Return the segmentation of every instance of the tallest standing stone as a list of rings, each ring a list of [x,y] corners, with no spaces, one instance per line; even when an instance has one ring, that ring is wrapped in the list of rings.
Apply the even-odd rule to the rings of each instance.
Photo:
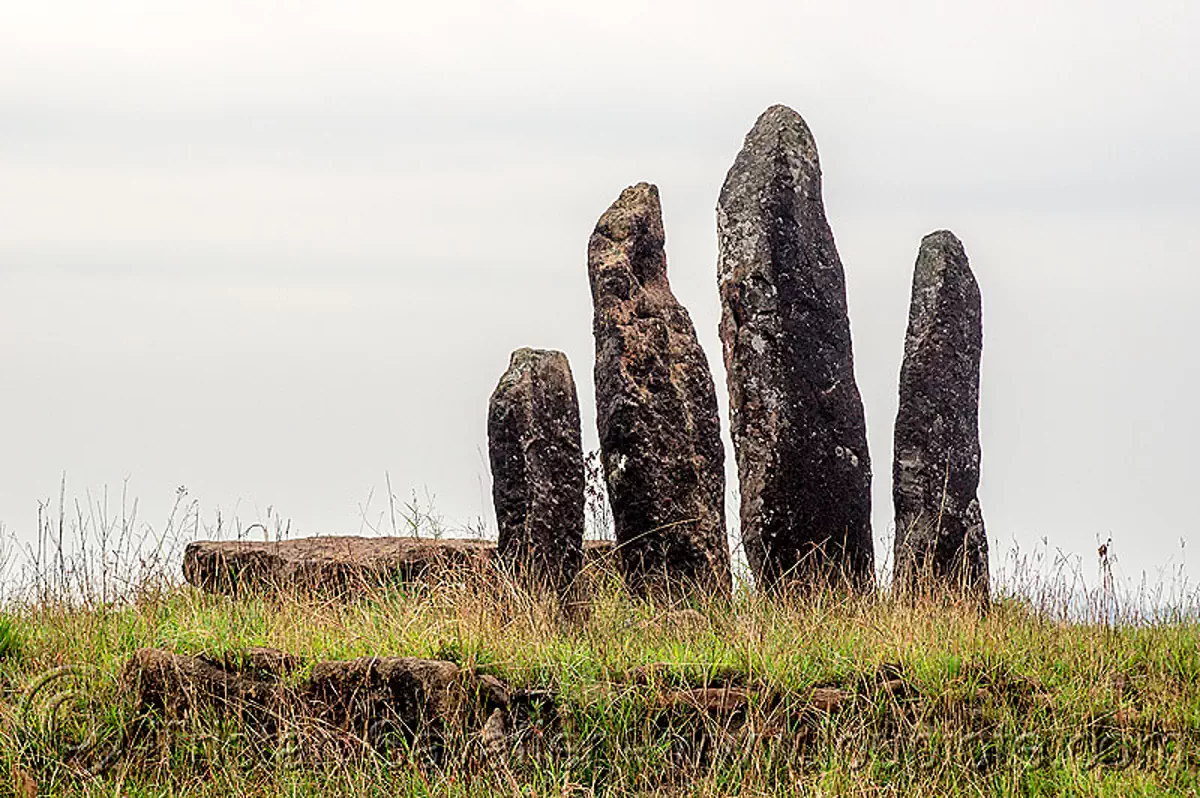
[[[870,520],[870,466],[861,398],[855,381],[843,269],[822,204],[820,164],[814,139],[804,120],[791,109],[777,104],[761,114],[727,175],[717,206],[719,248],[718,273],[722,308],[721,333],[730,399],[731,424],[741,489],[741,528],[745,551],[760,587],[774,587],[782,581],[809,583],[822,578],[843,579],[862,586],[873,579],[873,551]]]

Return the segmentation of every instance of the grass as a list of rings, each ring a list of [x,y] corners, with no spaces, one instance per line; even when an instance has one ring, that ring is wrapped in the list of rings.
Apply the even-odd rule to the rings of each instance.
[[[139,561],[137,578],[86,590],[75,566],[56,554],[52,576],[40,573],[23,596],[10,597],[0,618],[0,795],[445,795],[449,796],[730,795],[1200,795],[1200,623],[1192,608],[1148,622],[1113,610],[1112,597],[1055,582],[997,597],[988,611],[942,599],[897,601],[885,591],[863,597],[823,591],[785,599],[738,591],[731,602],[694,607],[702,616],[663,611],[626,595],[615,573],[600,575],[590,614],[567,623],[550,604],[531,599],[500,578],[449,578],[422,589],[384,587],[341,601],[301,595],[232,598],[208,595],[177,583],[177,560],[160,546],[162,569],[148,573]],[[458,739],[440,760],[402,747],[329,761],[300,757],[281,739],[265,742],[231,720],[196,715],[186,722],[152,722],[152,733],[115,747],[120,753],[98,775],[86,772],[106,746],[80,751],[91,730],[108,742],[135,723],[135,710],[120,684],[121,669],[139,647],[157,647],[188,655],[234,652],[271,646],[313,661],[382,655],[440,658],[501,679],[514,691],[550,691],[560,697],[559,715],[533,716],[507,739],[501,762],[484,757],[477,734]],[[731,713],[704,711],[666,700],[681,689],[716,686],[746,690],[748,706]],[[834,706],[820,705],[820,691],[839,697]],[[1071,621],[1053,607],[1074,607]]]
[[[22,639],[16,621],[8,615],[0,615],[0,661],[18,657],[22,648]]]
[[[826,592],[787,602],[740,594],[731,604],[701,608],[706,622],[672,625],[672,617],[626,596],[615,581],[602,591],[588,620],[558,624],[552,609],[505,588],[447,582],[423,591],[383,590],[347,603],[295,596],[229,599],[169,585],[110,606],[35,604],[14,607],[1,626],[0,640],[13,640],[0,662],[3,772],[31,778],[47,793],[98,795],[253,794],[563,795],[570,794],[773,795],[807,791],[814,795],[1195,794],[1200,786],[1200,625],[1191,620],[1147,626],[1055,622],[1016,599],[1001,599],[986,613],[948,602],[896,603],[885,595],[853,598]],[[81,776],[53,732],[22,715],[23,690],[41,674],[71,663],[95,666],[77,689],[98,723],[126,723],[117,675],[136,648],[157,647],[190,654],[238,651],[254,646],[277,647],[311,661],[382,654],[442,658],[500,677],[515,689],[550,689],[564,695],[565,719],[544,751],[515,761],[503,774],[465,758],[431,765],[413,753],[316,766],[265,754],[240,731],[220,723],[160,730],[155,747],[132,750],[98,778]],[[748,686],[753,708],[737,719],[656,711],[664,689],[718,685]],[[836,687],[854,697],[835,712],[812,711],[808,700],[816,687]]]

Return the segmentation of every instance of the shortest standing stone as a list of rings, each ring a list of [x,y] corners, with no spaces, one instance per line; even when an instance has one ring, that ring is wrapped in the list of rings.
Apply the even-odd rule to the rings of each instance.
[[[980,292],[961,242],[951,232],[942,230],[923,238],[916,263],[899,393],[899,409],[894,434],[893,495],[896,529],[895,547],[896,583],[903,589],[911,588],[917,580],[924,579],[988,595],[988,547],[977,494],[981,456],[978,427],[979,374],[982,349],[982,313]]]
[[[584,507],[584,474],[579,407],[573,376],[566,356],[562,352],[524,348],[513,352],[509,366],[490,399],[488,423],[489,452],[493,483],[493,497],[499,532],[498,553],[502,561],[511,566],[530,587],[564,593],[579,573],[583,555]]]

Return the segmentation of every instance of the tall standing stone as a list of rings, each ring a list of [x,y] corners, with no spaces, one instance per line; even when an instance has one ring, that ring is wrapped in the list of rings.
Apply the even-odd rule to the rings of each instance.
[[[923,238],[916,263],[899,392],[899,409],[894,432],[893,496],[896,528],[894,556],[898,586],[909,587],[921,575],[951,586],[988,593],[988,547],[977,494],[981,455],[978,428],[979,377],[982,348],[982,316],[980,292],[962,244],[951,232],[942,230]]]
[[[564,592],[571,584],[582,566],[584,514],[584,474],[579,406],[573,376],[566,356],[562,352],[521,348],[512,354],[509,366],[490,399],[488,423],[489,452],[493,483],[493,499],[499,530],[498,553],[531,587]]]
[[[625,190],[599,220],[588,244],[588,268],[594,306],[595,370],[598,427],[603,465],[626,582],[633,592],[659,599],[679,598],[691,593],[727,595],[730,590],[730,561],[724,521],[724,455],[717,402],[710,370],[687,311],[675,298],[668,283],[664,233],[658,189],[641,182]]]
[[[865,586],[873,580],[870,473],[863,406],[855,380],[843,269],[823,207],[820,168],[815,140],[803,119],[791,109],[777,104],[760,115],[727,175],[717,207],[719,249],[718,273],[722,310],[721,331],[730,397],[731,424],[741,489],[741,528],[745,552],[761,588],[785,582],[807,585],[827,579]]]

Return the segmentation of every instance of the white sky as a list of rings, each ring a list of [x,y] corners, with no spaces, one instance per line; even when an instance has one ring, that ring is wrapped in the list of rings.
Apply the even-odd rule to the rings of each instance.
[[[159,526],[182,484],[208,520],[236,513],[248,524],[278,513],[300,534],[358,533],[363,502],[382,512],[385,472],[401,500],[426,491],[451,527],[491,517],[485,429],[487,399],[513,348],[528,345],[566,350],[580,389],[586,447],[594,447],[591,322],[584,249],[594,222],[625,185],[649,179],[662,190],[672,284],[695,320],[722,395],[713,207],[724,175],[758,113],[774,101],[789,104],[809,121],[822,152],[828,212],[846,268],[856,359],[874,459],[877,557],[889,557],[891,432],[913,261],[922,234],[946,226],[963,238],[984,293],[982,500],[996,567],[1014,544],[1078,554],[1092,576],[1095,544],[1111,535],[1125,574],[1200,576],[1200,559],[1180,544],[1195,537],[1200,366],[1193,310],[1200,302],[1200,5],[1193,2],[639,2],[319,3],[305,2],[8,2],[0,3],[0,525],[23,542],[66,471],[69,497],[119,493],[126,479],[146,521]]]

